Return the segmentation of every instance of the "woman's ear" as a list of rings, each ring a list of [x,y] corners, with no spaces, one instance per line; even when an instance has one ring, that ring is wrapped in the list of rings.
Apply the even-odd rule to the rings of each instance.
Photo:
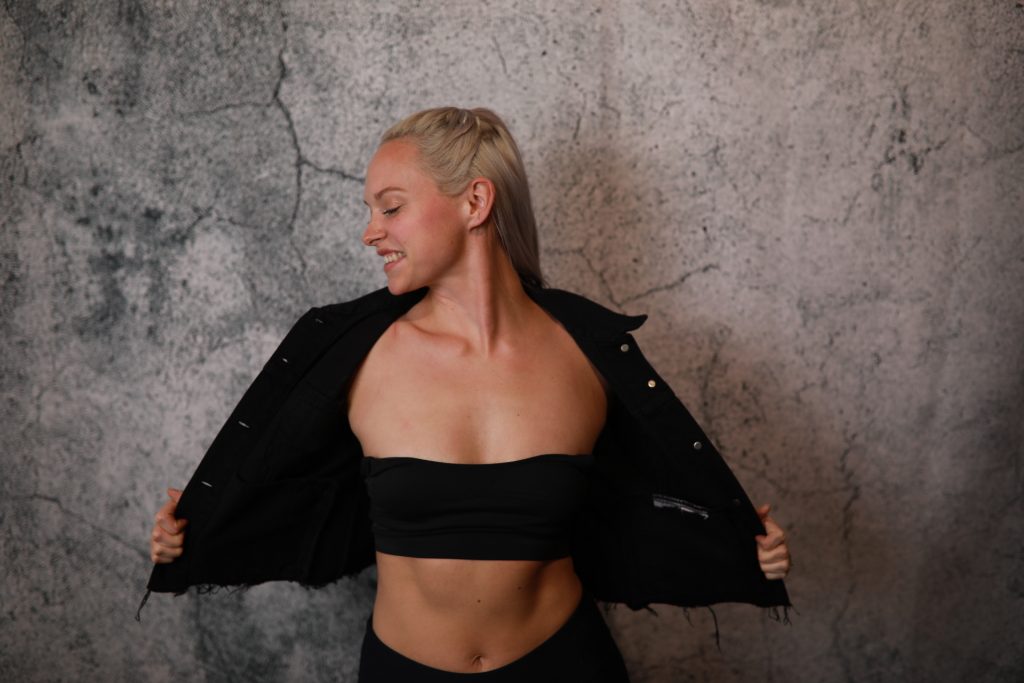
[[[468,228],[472,229],[483,225],[489,220],[494,201],[494,186],[492,181],[483,177],[472,180],[467,188],[469,216]]]

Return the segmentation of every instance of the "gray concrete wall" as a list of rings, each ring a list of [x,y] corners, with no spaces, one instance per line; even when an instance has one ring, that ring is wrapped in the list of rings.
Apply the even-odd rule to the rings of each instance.
[[[651,359],[718,444],[756,502],[771,501],[790,534],[796,567],[788,584],[799,613],[784,627],[750,606],[721,606],[722,650],[715,650],[711,614],[665,607],[656,615],[620,607],[607,615],[636,681],[1003,681],[1024,678],[1024,535],[1021,458],[1024,426],[1024,5],[1013,1],[857,0],[692,0],[685,2],[377,2],[5,1],[0,16],[0,287],[2,427],[0,434],[0,680],[353,680],[362,628],[372,602],[373,571],[318,592],[271,584],[243,594],[152,598],[139,625],[132,619],[148,573],[147,532],[166,485],[182,484],[279,337],[307,306],[347,299],[385,283],[362,245],[361,174],[385,125],[419,108],[448,103],[491,106],[506,117],[524,149],[542,232],[543,264],[552,283],[650,319],[637,335]]]

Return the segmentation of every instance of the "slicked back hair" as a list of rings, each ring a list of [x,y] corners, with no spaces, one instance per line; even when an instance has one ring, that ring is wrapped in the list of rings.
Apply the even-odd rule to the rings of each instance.
[[[442,193],[453,196],[465,190],[470,180],[477,177],[487,177],[495,186],[495,196],[491,214],[501,244],[522,281],[541,288],[545,283],[540,269],[537,231],[528,182],[518,147],[506,125],[496,113],[486,108],[463,109],[454,107],[440,107],[421,111],[411,115],[389,128],[381,138],[381,144],[390,140],[407,139],[416,146],[425,172],[432,177]]]

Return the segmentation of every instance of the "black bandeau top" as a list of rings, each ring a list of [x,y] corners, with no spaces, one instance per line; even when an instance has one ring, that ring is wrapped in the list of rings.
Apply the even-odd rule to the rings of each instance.
[[[364,457],[361,464],[371,502],[370,515],[377,551],[396,555],[431,558],[545,560],[569,556],[572,527],[587,492],[593,455],[544,454],[513,461],[479,464],[452,463],[404,456]]]

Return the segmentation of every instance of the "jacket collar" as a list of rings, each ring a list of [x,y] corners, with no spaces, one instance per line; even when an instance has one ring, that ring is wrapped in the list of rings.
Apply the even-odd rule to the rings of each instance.
[[[524,283],[524,289],[533,300],[557,319],[574,335],[585,334],[602,340],[617,339],[627,332],[638,328],[647,320],[647,314],[629,315],[613,311],[581,295],[559,289],[538,287]],[[430,289],[425,287],[399,295],[394,295],[385,287],[348,302],[327,306],[322,309],[327,314],[351,319],[356,316],[361,317],[391,310],[396,318],[421,300]]]

